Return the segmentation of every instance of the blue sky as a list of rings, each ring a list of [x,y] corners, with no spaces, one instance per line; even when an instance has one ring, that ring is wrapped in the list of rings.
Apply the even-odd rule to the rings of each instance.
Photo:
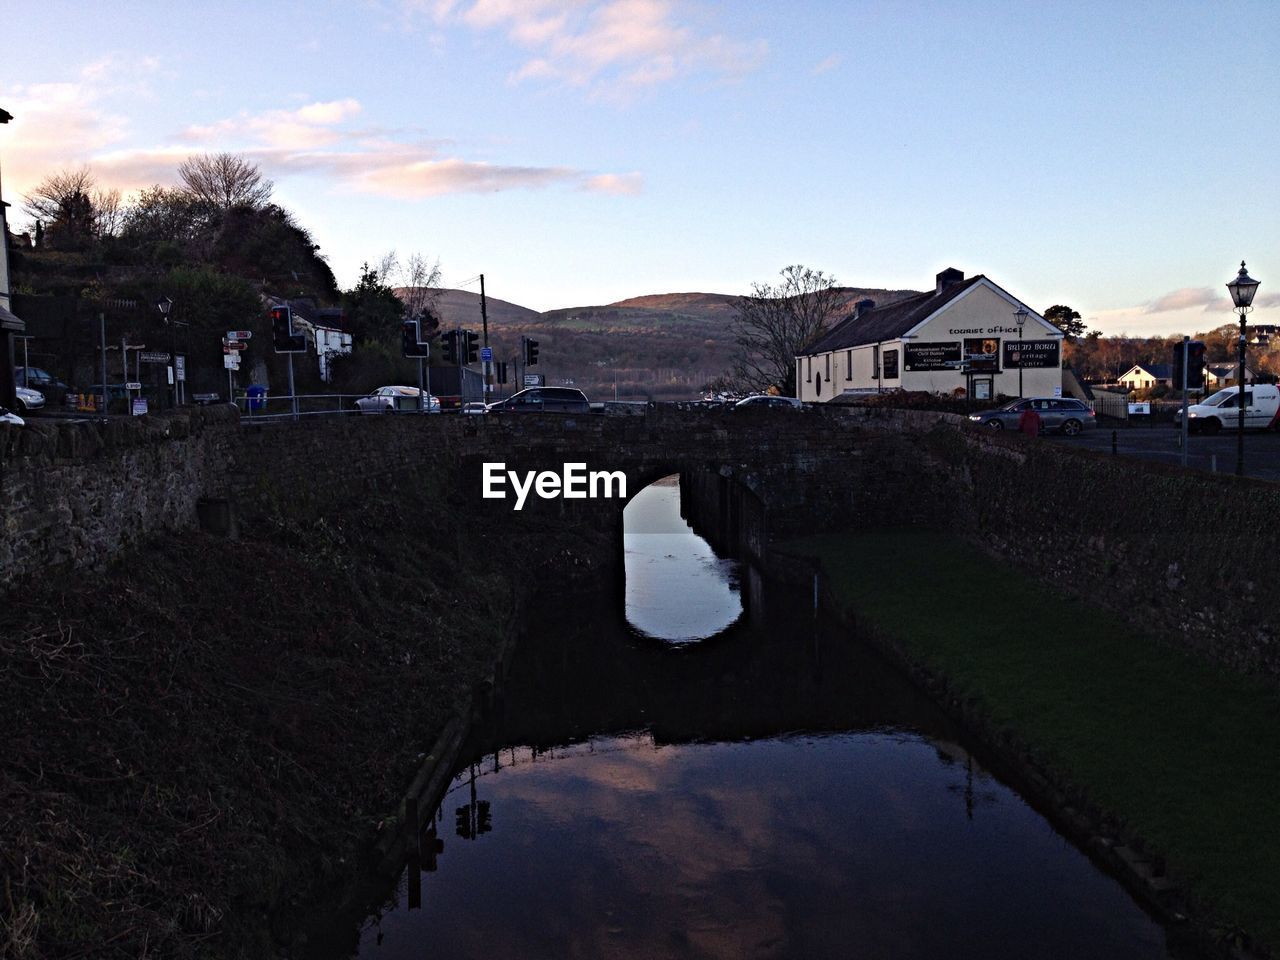
[[[1280,5],[1272,3],[1127,3],[687,2],[683,0],[370,0],[366,2],[125,2],[108,6],[53,1],[7,8],[0,102],[16,119],[0,129],[5,198],[19,227],[21,195],[49,171],[87,163],[102,184],[123,189],[176,181],[176,166],[187,154],[226,151],[248,155],[275,181],[275,196],[311,230],[344,286],[389,250],[439,259],[446,286],[485,272],[489,294],[539,309],[607,302],[639,294],[696,290],[742,294],[793,262],[823,270],[847,285],[924,289],[944,266],[987,275],[1038,309],[1068,302],[1105,333],[1189,333],[1232,321],[1223,286],[1243,258],[1262,285],[1253,322],[1280,323],[1280,80]]]

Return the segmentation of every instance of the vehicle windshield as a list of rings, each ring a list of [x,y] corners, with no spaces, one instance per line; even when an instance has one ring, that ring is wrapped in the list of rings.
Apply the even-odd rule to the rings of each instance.
[[[1235,406],[1235,401],[1236,391],[1234,389],[1220,391],[1208,397],[1202,401],[1202,405],[1209,406]]]

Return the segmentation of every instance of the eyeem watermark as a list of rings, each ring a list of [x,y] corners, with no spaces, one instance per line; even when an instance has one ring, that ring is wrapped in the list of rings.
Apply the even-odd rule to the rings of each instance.
[[[626,498],[626,475],[621,471],[587,471],[585,463],[564,463],[560,474],[553,471],[525,472],[522,476],[515,471],[506,470],[506,462],[485,462],[482,469],[482,497],[488,499],[507,499],[506,485],[509,483],[516,496],[514,510],[521,511],[531,490],[542,499]]]

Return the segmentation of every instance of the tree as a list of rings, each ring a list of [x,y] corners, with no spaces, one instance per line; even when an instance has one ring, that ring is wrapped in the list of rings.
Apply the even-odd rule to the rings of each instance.
[[[438,260],[431,264],[420,254],[412,254],[402,264],[393,252],[382,261],[381,272],[386,282],[396,282],[395,292],[404,304],[406,318],[419,318],[422,322],[422,334],[429,335],[439,328],[439,319],[435,307],[441,293],[440,284],[441,275]]]
[[[1068,341],[1073,342],[1077,339],[1086,335],[1087,329],[1081,318],[1081,314],[1068,306],[1062,305],[1054,305],[1047,309],[1043,315],[1044,319],[1051,323],[1064,333]]]
[[[799,265],[790,265],[780,271],[781,281],[775,285],[753,283],[752,294],[734,303],[735,341],[741,351],[733,369],[733,377],[745,388],[761,392],[775,386],[786,395],[795,395],[795,356],[808,344],[827,331],[836,315],[844,307],[844,298],[837,289],[835,278]]]
[[[389,341],[399,336],[399,326],[405,315],[405,306],[385,280],[385,276],[380,269],[371,268],[366,261],[362,266],[360,277],[355,287],[342,293],[343,306],[348,318],[348,326],[355,342]],[[388,262],[384,257],[383,266]]]
[[[42,233],[52,248],[64,250],[84,250],[105,235],[114,234],[119,227],[120,195],[117,190],[96,190],[96,181],[88,167],[65,169],[46,176],[31,193],[24,197],[24,211],[43,227]]]
[[[188,158],[179,165],[178,172],[187,190],[195,197],[223,211],[239,205],[259,209],[270,201],[273,183],[263,176],[257,165],[236,154],[220,153]]]

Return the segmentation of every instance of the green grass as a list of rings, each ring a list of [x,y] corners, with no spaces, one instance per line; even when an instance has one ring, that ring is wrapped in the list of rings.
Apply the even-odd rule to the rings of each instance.
[[[1120,618],[1086,602],[1067,597],[948,534],[935,531],[893,530],[870,533],[828,535],[789,542],[785,551],[819,558],[838,603],[980,704],[992,721],[1018,735],[1056,774],[1084,790],[1094,803],[1119,817],[1167,861],[1170,870],[1219,911],[1224,922],[1236,924],[1280,954],[1280,695],[1274,689],[1215,668],[1124,624]]]

